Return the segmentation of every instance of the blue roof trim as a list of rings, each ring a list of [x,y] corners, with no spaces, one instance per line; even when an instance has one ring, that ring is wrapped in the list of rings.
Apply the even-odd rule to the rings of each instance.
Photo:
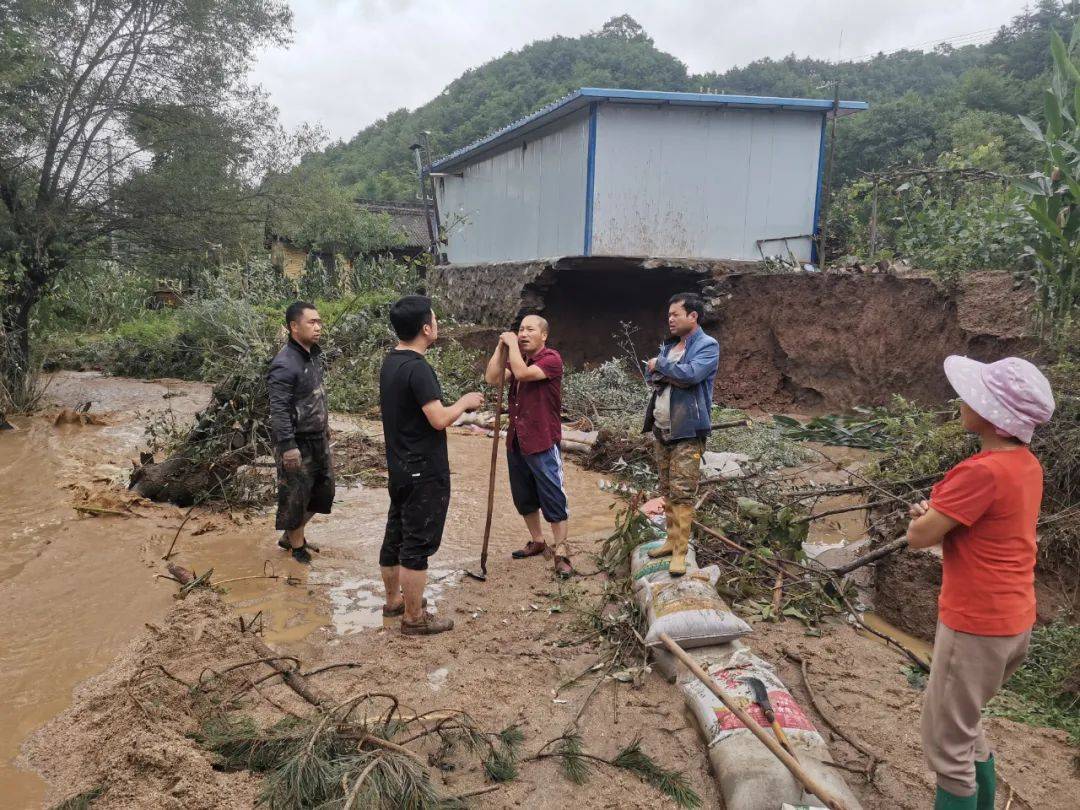
[[[781,110],[832,113],[834,102],[830,99],[789,98],[596,88],[582,88],[501,129],[438,160],[429,167],[429,171],[442,172],[467,162],[475,155],[495,148],[506,142],[575,112],[596,101],[694,106],[777,109]],[[841,116],[852,114],[869,108],[868,103],[860,101],[839,101],[837,114]]]

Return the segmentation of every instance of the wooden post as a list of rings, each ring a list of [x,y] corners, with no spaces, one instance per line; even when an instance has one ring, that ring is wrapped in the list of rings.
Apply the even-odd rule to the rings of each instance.
[[[800,783],[830,810],[850,810],[847,805],[834,797],[828,789],[807,772],[799,762],[781,747],[779,743],[762,728],[734,699],[718,686],[714,679],[666,633],[661,633],[659,637],[670,652],[674,655],[762,742],[785,766]]]

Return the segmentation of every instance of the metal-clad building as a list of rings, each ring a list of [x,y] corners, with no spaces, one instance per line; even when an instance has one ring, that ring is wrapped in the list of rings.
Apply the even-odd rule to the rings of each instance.
[[[584,88],[526,118],[431,164],[442,226],[447,234],[449,261],[454,264],[525,261],[566,256],[621,256],[753,260],[777,254],[808,260],[811,256],[825,159],[826,123],[834,111],[832,99],[801,99]],[[865,102],[839,101],[835,112],[842,116],[867,108]]]

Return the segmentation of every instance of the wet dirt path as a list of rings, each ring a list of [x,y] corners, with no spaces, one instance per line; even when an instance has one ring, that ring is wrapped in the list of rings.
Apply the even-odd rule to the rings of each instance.
[[[18,421],[19,430],[0,435],[0,605],[7,619],[0,628],[0,688],[7,697],[0,726],[0,794],[4,808],[40,807],[47,787],[37,775],[14,765],[21,745],[31,733],[71,704],[73,688],[102,670],[150,622],[159,621],[171,606],[175,585],[154,577],[165,569],[161,559],[187,511],[168,506],[136,503],[131,517],[81,515],[73,509],[74,487],[88,486],[98,493],[121,492],[144,437],[144,414],[172,409],[179,419],[188,419],[208,400],[208,386],[174,381],[141,382],[84,373],[56,374],[49,395],[59,408],[89,400],[102,425],[54,427],[48,415]],[[250,579],[226,584],[226,600],[237,614],[248,619],[260,614],[266,640],[308,655],[383,624],[377,558],[388,502],[385,489],[358,486],[339,489],[333,516],[314,519],[308,537],[323,548],[310,568],[298,564],[276,547],[271,515],[194,511],[178,538],[174,561],[200,572],[214,567],[214,582],[271,572],[295,578],[290,586],[284,579]],[[442,548],[433,561],[428,597],[438,611],[447,587],[459,583],[464,567],[477,567],[485,511],[490,439],[461,429],[450,434],[453,496]],[[598,478],[567,464],[567,487],[572,509],[571,547],[583,550],[612,527],[611,497],[598,489]],[[504,461],[500,455],[489,569],[494,573],[508,564],[508,552],[524,543],[527,534],[510,501]],[[378,424],[335,417],[335,430],[379,431]]]

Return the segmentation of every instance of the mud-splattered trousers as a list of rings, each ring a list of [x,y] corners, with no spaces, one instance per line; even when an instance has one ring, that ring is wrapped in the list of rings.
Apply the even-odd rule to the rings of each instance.
[[[305,513],[330,514],[335,492],[332,454],[326,434],[309,437],[295,435],[295,443],[301,454],[301,464],[299,470],[289,471],[284,468],[280,452],[276,453],[278,489],[277,513],[275,525],[277,530],[284,531],[298,528],[303,525]]]
[[[291,338],[271,362],[267,376],[271,432],[275,446],[275,456],[278,462],[278,511],[275,525],[278,530],[295,529],[302,525],[305,512],[330,513],[334,495],[333,467],[328,438],[328,415],[321,360],[321,351],[316,344],[309,352]],[[286,471],[281,460],[283,453],[297,448],[302,456],[300,470]]]
[[[436,553],[440,546],[451,493],[449,474],[439,474],[414,481],[410,480],[403,483],[390,482],[389,491],[391,501],[384,538],[379,557],[379,564],[383,567],[401,566],[409,570],[422,571],[428,569],[428,558]]]
[[[701,458],[705,445],[704,438],[692,438],[666,442],[659,436],[654,434],[654,455],[658,471],[660,493],[669,504],[694,506],[699,483]]]

